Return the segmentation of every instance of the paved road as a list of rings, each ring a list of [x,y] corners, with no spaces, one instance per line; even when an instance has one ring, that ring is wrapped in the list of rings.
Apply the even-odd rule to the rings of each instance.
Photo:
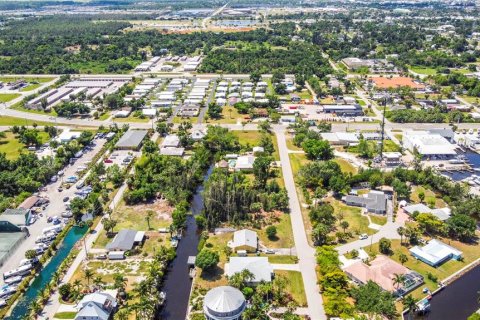
[[[283,175],[289,198],[289,205],[295,245],[299,260],[299,270],[301,271],[304,284],[304,288],[307,299],[308,307],[308,312],[312,320],[320,320],[327,319],[323,306],[323,302],[322,297],[319,292],[319,287],[317,284],[315,249],[310,246],[308,242],[303,221],[300,205],[297,194],[285,138],[284,128],[275,125],[274,131],[277,137],[278,144]]]

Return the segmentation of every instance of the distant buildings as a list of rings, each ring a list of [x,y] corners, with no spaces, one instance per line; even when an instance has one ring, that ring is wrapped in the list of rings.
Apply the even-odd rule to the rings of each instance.
[[[462,252],[436,239],[433,239],[428,242],[428,244],[422,247],[416,246],[410,249],[410,253],[416,258],[433,267],[436,267],[445,262],[451,259],[458,260],[462,258]]]
[[[362,107],[358,104],[347,105],[345,104],[343,105],[324,105],[323,107],[323,111],[324,113],[335,114],[339,116],[363,116],[364,114]]]
[[[205,296],[203,302],[203,310],[207,320],[240,320],[242,314],[246,307],[246,301],[241,291],[235,288],[228,286],[221,286],[209,290]]]

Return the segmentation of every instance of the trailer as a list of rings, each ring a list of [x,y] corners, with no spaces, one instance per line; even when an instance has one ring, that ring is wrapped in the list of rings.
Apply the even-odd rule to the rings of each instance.
[[[30,270],[33,269],[33,265],[29,264],[28,264],[18,268],[4,273],[3,276],[4,280],[13,277],[20,276],[24,276],[30,273]]]

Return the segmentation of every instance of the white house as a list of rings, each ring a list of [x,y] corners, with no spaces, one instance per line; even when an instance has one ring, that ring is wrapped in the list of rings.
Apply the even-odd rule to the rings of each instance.
[[[225,263],[225,272],[228,277],[232,277],[235,273],[239,273],[245,270],[250,271],[253,275],[253,279],[250,283],[258,283],[262,281],[271,282],[274,274],[272,265],[268,261],[268,257],[230,257],[229,263]]]
[[[96,292],[84,296],[82,300],[78,303],[77,308],[78,312],[76,316],[75,315],[75,320],[108,320],[114,311],[117,306],[117,301],[113,296],[108,293],[104,292]]]

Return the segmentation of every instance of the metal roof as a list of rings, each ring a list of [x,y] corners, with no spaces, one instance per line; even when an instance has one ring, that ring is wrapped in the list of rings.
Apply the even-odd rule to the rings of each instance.
[[[117,250],[127,251],[132,249],[134,245],[137,233],[137,231],[128,229],[123,229],[117,234],[111,243],[107,244],[106,249],[109,250]]]
[[[207,315],[217,317],[231,317],[235,315],[240,315],[246,307],[246,302],[244,297],[241,291],[235,288],[228,286],[221,286],[215,288],[208,291],[204,298],[204,311]]]
[[[131,147],[135,148],[139,147],[141,143],[147,134],[147,130],[129,130],[122,136],[116,144],[116,147]]]

